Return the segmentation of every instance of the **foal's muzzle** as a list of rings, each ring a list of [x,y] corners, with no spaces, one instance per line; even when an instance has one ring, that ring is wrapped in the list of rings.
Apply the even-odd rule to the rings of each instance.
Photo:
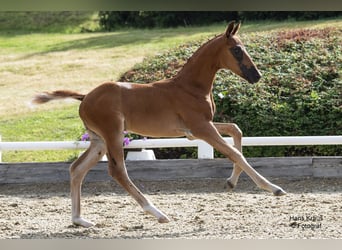
[[[241,69],[244,77],[248,82],[252,84],[253,83],[257,83],[260,79],[262,75],[261,74],[255,67],[247,68],[246,66],[242,65],[241,64]]]

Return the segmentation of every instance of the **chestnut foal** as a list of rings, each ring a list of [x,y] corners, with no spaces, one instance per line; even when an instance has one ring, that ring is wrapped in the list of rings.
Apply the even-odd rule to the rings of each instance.
[[[70,91],[64,90],[40,94],[33,100],[37,103],[43,103],[55,99],[70,97],[81,101],[79,113],[90,136],[90,147],[70,166],[72,209],[72,220],[74,224],[89,227],[94,225],[81,217],[80,199],[82,182],[88,171],[107,153],[109,174],[138,202],[145,212],[155,216],[161,224],[169,222],[169,218],[152,204],[131,181],[126,171],[123,147],[123,130],[150,137],[178,137],[185,136],[190,139],[198,138],[204,140],[227,157],[235,164],[231,176],[227,180],[228,188],[233,189],[236,185],[241,172],[244,171],[255,183],[259,187],[271,192],[275,195],[285,195],[283,189],[271,183],[250,166],[242,154],[242,147],[241,143],[242,133],[236,124],[230,123],[213,123],[215,108],[212,93],[213,83],[216,72],[220,69],[229,69],[246,80],[250,83],[256,83],[262,77],[237,35],[241,23],[230,22],[225,33],[214,38],[200,47],[193,55],[175,77],[147,84],[141,84],[114,82],[104,83],[85,95]],[[234,141],[234,147],[226,143],[220,134],[232,136]]]

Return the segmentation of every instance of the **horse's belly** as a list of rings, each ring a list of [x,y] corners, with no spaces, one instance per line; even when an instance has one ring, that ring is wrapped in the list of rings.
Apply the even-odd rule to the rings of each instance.
[[[146,116],[139,119],[136,118],[125,120],[125,130],[141,135],[151,137],[180,137],[185,135],[184,131],[186,130],[183,123],[176,117],[167,117],[163,116],[147,117]]]

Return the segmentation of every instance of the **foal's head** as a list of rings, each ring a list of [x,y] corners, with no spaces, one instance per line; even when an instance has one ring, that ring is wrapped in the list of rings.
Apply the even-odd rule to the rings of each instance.
[[[228,26],[223,36],[224,42],[223,50],[220,54],[221,58],[220,59],[220,67],[223,68],[229,69],[236,74],[240,76],[246,80],[250,83],[254,83],[258,82],[261,77],[261,75],[254,63],[248,54],[244,46],[240,40],[236,35],[240,27],[240,23],[236,24],[233,20]]]

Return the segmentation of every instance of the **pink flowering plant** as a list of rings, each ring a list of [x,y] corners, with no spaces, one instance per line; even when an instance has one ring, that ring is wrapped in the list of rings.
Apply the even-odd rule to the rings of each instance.
[[[130,138],[130,134],[126,131],[122,132],[124,133],[123,145],[126,146],[130,144],[128,143],[130,143],[132,139]]]
[[[89,141],[90,139],[90,137],[88,133],[87,132],[85,133],[81,136],[81,141]]]

